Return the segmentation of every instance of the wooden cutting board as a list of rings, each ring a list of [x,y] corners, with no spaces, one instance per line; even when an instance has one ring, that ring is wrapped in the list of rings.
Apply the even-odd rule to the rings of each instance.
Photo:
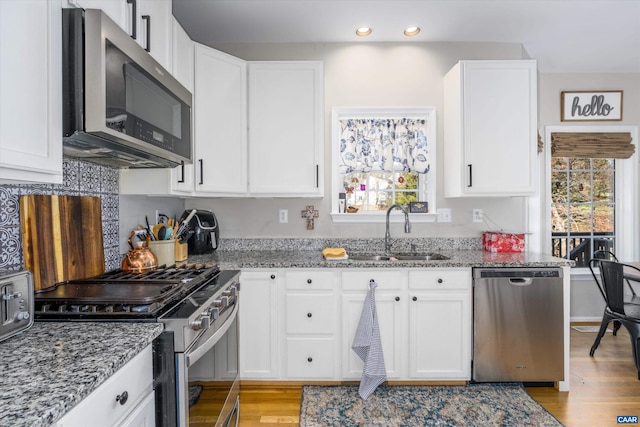
[[[25,267],[32,272],[35,290],[47,288],[61,281],[87,278],[101,274],[105,271],[100,197],[76,196],[25,195],[20,197],[20,214],[22,243]]]

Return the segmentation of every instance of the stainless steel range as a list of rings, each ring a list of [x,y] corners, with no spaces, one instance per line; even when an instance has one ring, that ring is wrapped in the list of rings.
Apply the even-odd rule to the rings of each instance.
[[[34,311],[36,321],[145,321],[160,322],[165,325],[165,331],[161,337],[165,343],[155,356],[154,365],[158,365],[171,352],[171,363],[166,363],[154,377],[165,378],[156,387],[156,426],[185,426],[206,421],[207,425],[236,426],[239,402],[237,334],[237,314],[239,307],[239,270],[222,270],[210,265],[185,265],[159,268],[150,272],[136,273],[117,270],[93,278],[61,282],[49,288],[35,292]],[[207,395],[207,411],[200,409],[196,403],[201,393]],[[215,404],[209,404],[210,395]]]

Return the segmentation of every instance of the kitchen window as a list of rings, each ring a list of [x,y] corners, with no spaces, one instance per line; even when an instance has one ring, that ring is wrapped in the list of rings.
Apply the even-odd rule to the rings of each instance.
[[[332,126],[332,217],[334,222],[384,222],[386,211],[394,203],[408,206],[414,201],[411,221],[426,222],[435,221],[435,196],[436,122],[435,109],[431,107],[411,108],[366,108],[362,109],[340,108],[333,109]],[[392,214],[392,221],[401,217]],[[418,207],[426,211],[418,213]]]
[[[529,198],[530,230],[546,230],[537,239],[537,233],[533,232],[529,249],[546,253],[576,261],[575,272],[579,274],[590,272],[585,268],[595,250],[611,250],[622,260],[635,260],[639,257],[638,220],[638,180],[636,143],[638,135],[638,128],[629,126],[548,126],[545,130],[545,145],[544,150],[546,161],[542,166],[546,183],[541,201],[542,215],[536,214],[537,197]]]

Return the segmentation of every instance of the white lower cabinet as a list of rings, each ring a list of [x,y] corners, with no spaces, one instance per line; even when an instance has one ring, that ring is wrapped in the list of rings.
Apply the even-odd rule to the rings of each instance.
[[[404,369],[402,358],[407,344],[406,339],[404,316],[406,312],[406,299],[404,295],[406,284],[406,276],[403,272],[398,270],[382,271],[378,270],[362,270],[344,271],[342,276],[342,377],[349,380],[360,379],[363,367],[363,363],[351,348],[361,315],[370,281],[374,280],[377,285],[375,292],[376,308],[385,365],[389,379],[402,379]]]
[[[278,320],[279,311],[277,294],[280,271],[272,270],[243,270],[240,279],[240,307],[238,324],[239,330],[239,366],[241,379],[277,379],[280,375],[279,369]]]
[[[472,338],[471,333],[471,278],[469,270],[445,270],[441,271],[409,271],[409,357],[408,378],[413,379],[457,379],[466,380],[470,379],[470,367]]]
[[[280,284],[281,298],[284,302],[284,346],[285,352],[283,360],[284,364],[283,374],[287,379],[296,380],[330,380],[336,378],[338,365],[337,361],[338,357],[336,344],[337,306],[335,285],[336,283],[334,271],[296,270],[287,270],[284,283]]]
[[[105,426],[150,427],[155,425],[155,402],[153,384],[152,346],[150,345],[108,379],[93,392],[53,425],[57,427],[83,427],[89,425],[96,427]]]
[[[371,279],[376,283],[376,307],[387,376],[390,381],[417,380],[469,380],[471,364],[471,268],[354,269],[291,269],[243,271],[241,278],[240,343],[241,379],[270,379],[299,381],[360,380],[362,373],[363,363],[351,348]]]

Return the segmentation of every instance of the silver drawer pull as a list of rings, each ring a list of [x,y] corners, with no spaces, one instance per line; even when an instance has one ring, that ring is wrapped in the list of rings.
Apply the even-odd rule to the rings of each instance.
[[[128,393],[129,392],[125,391],[123,393],[117,396],[116,397],[116,401],[120,403],[120,405],[124,405],[127,402],[128,398]]]

